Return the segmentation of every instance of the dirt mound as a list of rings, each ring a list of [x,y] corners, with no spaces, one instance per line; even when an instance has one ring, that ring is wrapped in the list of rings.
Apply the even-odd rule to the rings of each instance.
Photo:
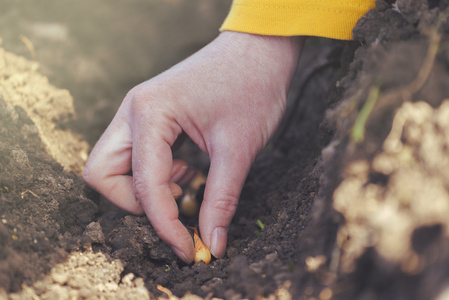
[[[448,53],[444,46],[448,41],[447,2],[407,1],[398,1],[392,6],[386,3],[378,3],[378,10],[369,12],[359,23],[353,34],[367,44],[358,49],[348,75],[337,83],[345,90],[344,99],[335,110],[328,112],[329,119],[334,121],[338,129],[336,138],[324,151],[325,184],[322,190],[322,198],[317,201],[322,207],[318,219],[323,220],[332,206],[342,217],[335,240],[335,246],[328,250],[326,270],[335,276],[330,284],[334,297],[344,299],[432,299],[445,292],[448,273],[443,267],[449,260],[448,248],[447,219],[449,204],[447,163],[449,158],[448,119],[449,92],[448,85]]]
[[[84,227],[95,217],[96,205],[84,194],[84,184],[76,174],[66,172],[56,158],[64,156],[62,163],[67,163],[65,167],[80,171],[83,162],[77,150],[82,149],[86,150],[87,145],[69,131],[59,130],[56,123],[71,113],[71,99],[68,93],[52,87],[45,78],[36,71],[36,64],[6,52],[0,48],[0,60],[4,64],[1,69],[0,108],[0,200],[1,222],[0,226],[1,238],[1,287],[10,291],[17,291],[23,282],[30,284],[48,272],[54,264],[62,261],[77,245],[77,237],[84,231]],[[66,147],[65,154],[52,150]]]
[[[228,299],[254,298],[284,299],[445,299],[449,293],[448,285],[449,241],[448,231],[449,197],[449,64],[449,30],[447,1],[417,1],[399,0],[393,4],[381,2],[360,21],[353,32],[358,42],[349,43],[318,39],[309,39],[289,96],[288,114],[272,142],[256,161],[248,177],[236,215],[230,228],[227,253],[224,258],[206,264],[184,265],[160,240],[146,218],[131,216],[107,205],[70,170],[79,171],[84,159],[84,144],[66,128],[73,116],[72,100],[67,92],[53,88],[38,71],[36,64],[0,50],[0,61],[6,65],[0,71],[0,299],[111,298],[184,297],[190,299],[218,297]],[[61,160],[51,149],[52,145],[67,151]],[[45,108],[50,104],[62,108],[56,112]],[[195,220],[181,219],[186,225],[194,224]]]
[[[39,67],[37,63],[28,61],[24,58],[5,51],[4,49],[0,49],[1,64],[0,67],[0,92],[8,106],[17,106],[22,108],[31,120],[34,126],[28,130],[36,131],[45,146],[48,153],[68,171],[73,171],[79,175],[81,175],[84,164],[87,159],[88,145],[80,136],[75,134],[68,130],[64,130],[68,122],[75,117],[75,112],[72,98],[67,90],[57,89],[48,83],[48,79],[37,71]]]

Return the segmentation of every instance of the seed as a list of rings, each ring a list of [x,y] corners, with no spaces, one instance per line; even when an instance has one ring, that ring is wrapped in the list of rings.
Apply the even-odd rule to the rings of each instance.
[[[195,263],[199,263],[197,262],[202,261],[206,262],[204,263],[208,265],[211,259],[211,254],[209,250],[200,239],[197,229],[194,227],[190,227],[194,232],[195,255],[194,258]]]
[[[196,191],[200,189],[200,186],[206,183],[206,178],[202,172],[198,171],[192,180],[190,181],[189,185],[192,190]]]
[[[181,213],[185,216],[189,218],[192,218],[198,213],[199,209],[199,204],[192,192],[188,191],[187,191],[181,200]]]

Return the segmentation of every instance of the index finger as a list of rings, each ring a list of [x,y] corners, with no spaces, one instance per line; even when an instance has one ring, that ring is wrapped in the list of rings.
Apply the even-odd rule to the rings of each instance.
[[[170,123],[170,120],[163,118],[152,118],[149,122],[150,116],[143,116],[141,112],[137,112],[135,116],[135,121],[141,126],[134,126],[133,135],[132,163],[134,192],[147,216],[160,238],[170,245],[174,251],[184,262],[189,263],[193,260],[194,254],[193,240],[187,230],[178,219],[178,208],[169,185],[173,163],[172,156],[171,147],[181,129]]]

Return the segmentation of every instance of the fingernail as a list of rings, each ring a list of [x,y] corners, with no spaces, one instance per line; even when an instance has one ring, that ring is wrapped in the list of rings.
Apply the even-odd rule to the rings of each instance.
[[[184,253],[174,246],[171,247],[172,249],[178,257],[186,263],[190,263],[190,262],[187,258]]]
[[[219,258],[223,256],[226,248],[227,236],[227,229],[223,227],[217,227],[213,232],[211,244],[211,253],[214,257]]]
[[[177,165],[172,169],[171,181],[176,182],[180,180],[185,174],[188,167],[187,165],[180,165],[182,166]]]
[[[181,186],[185,186],[190,183],[190,182],[194,177],[197,172],[196,170],[190,167],[187,167],[187,170],[185,170],[183,176],[180,178],[179,178],[177,183]]]

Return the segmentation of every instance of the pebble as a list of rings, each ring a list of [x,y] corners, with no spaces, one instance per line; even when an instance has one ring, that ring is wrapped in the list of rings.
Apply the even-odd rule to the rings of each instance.
[[[133,284],[132,280],[133,280],[135,276],[134,275],[133,273],[129,273],[122,278],[122,283],[128,286],[132,286]]]
[[[51,275],[51,277],[54,283],[59,283],[57,284],[64,285],[68,280],[68,274],[63,272],[53,272]]]
[[[90,244],[93,243],[104,244],[105,242],[105,237],[100,224],[99,222],[92,222],[88,225],[87,225],[82,237],[83,244],[84,243]]]

